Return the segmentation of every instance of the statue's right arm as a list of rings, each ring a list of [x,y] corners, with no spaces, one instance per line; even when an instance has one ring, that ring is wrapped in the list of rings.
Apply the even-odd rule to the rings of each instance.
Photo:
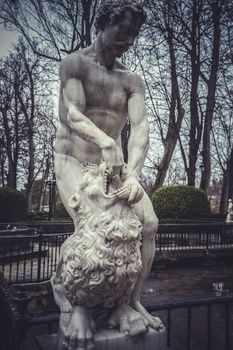
[[[114,140],[107,135],[100,129],[85,115],[86,99],[84,90],[83,85],[81,81],[77,79],[71,78],[66,81],[63,87],[63,98],[65,105],[67,109],[67,119],[68,123],[72,129],[76,132],[78,136],[87,142],[93,143],[101,149],[110,148],[115,144]]]
[[[93,143],[101,149],[103,158],[109,171],[112,171],[114,165],[122,164],[123,162],[122,154],[115,142],[115,140],[110,137],[93,123],[85,114],[86,106],[86,99],[85,92],[82,81],[85,80],[85,70],[88,65],[84,60],[84,58],[77,55],[71,54],[66,57],[61,63],[59,72],[61,83],[64,103],[67,109],[67,119],[70,126],[77,134],[81,138],[87,142]]]
[[[78,79],[70,78],[65,84],[63,88],[63,97],[65,105],[67,109],[67,120],[70,126],[77,134],[81,138],[87,142],[94,144],[101,149],[103,160],[105,161],[106,165],[110,172],[112,172],[114,164],[115,165],[123,164],[123,160],[122,155],[118,147],[113,139],[107,135],[100,129],[84,114],[85,112],[86,101],[85,94],[82,82]]]

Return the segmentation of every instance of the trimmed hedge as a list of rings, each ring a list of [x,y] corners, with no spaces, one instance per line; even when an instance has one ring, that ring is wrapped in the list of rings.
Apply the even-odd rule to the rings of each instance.
[[[210,209],[208,199],[206,194],[203,190],[190,186],[163,186],[154,192],[152,196],[152,203],[155,211],[159,219],[193,219],[206,218],[210,216]]]
[[[25,197],[20,191],[3,187],[5,188],[0,188],[0,222],[9,222],[25,220],[27,216],[27,202]]]
[[[62,202],[63,201],[60,201],[56,203],[55,210],[55,217],[64,218],[69,218],[70,216],[66,210]]]

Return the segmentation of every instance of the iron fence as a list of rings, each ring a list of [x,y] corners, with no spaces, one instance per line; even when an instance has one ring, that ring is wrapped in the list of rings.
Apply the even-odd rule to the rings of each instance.
[[[46,234],[39,232],[38,234],[18,236],[17,237],[9,236],[0,237],[0,269],[6,280],[10,283],[42,282],[48,280],[56,269],[58,259],[60,252],[61,246],[65,240],[69,237],[70,233]]]
[[[145,305],[146,309],[151,313],[161,318],[167,331],[167,345],[169,349],[176,350],[229,350],[233,350],[233,296],[221,296],[223,297],[206,298],[195,300],[182,301],[170,303],[164,303],[160,305]],[[50,315],[40,316],[35,316],[28,319],[21,320],[15,328],[15,339],[18,339],[18,346],[29,334],[32,327],[43,325],[47,327],[47,334],[56,333],[59,319],[59,313],[55,313]],[[12,347],[10,350],[18,349],[18,347]]]
[[[215,350],[219,349],[228,350],[233,350],[233,295],[218,297],[147,306],[149,311],[159,316],[163,321],[167,330],[167,337],[168,346],[173,350]],[[6,280],[11,283],[39,282],[48,280],[56,267],[61,246],[70,233],[48,234],[37,232],[30,234],[24,233],[16,236],[6,235],[0,238],[0,268]],[[232,229],[233,225],[160,225],[156,241],[156,247],[157,251],[189,250],[230,249],[233,245]],[[4,301],[1,311],[5,306],[4,321],[9,308],[13,310],[10,314],[10,326],[6,329],[12,329],[10,340],[21,339],[32,326],[47,324],[49,333],[57,324],[59,315],[55,314],[36,316],[29,319],[21,319],[19,314],[15,315],[15,307]],[[17,317],[17,322],[11,319]]]
[[[210,224],[207,223],[203,224],[163,224],[159,225],[159,229],[156,238],[156,251],[203,251],[229,249],[233,249],[233,224],[219,223],[212,223]]]
[[[5,234],[0,236],[0,270],[9,283],[15,283],[38,282],[48,280],[56,268],[61,246],[72,232],[60,233],[44,233],[35,231],[35,233],[28,234],[24,232],[21,235],[19,229],[17,235],[12,232],[8,235]],[[205,252],[217,250],[233,249],[233,225],[219,224],[220,225],[212,224],[192,224],[186,225],[170,224],[171,225],[160,224],[155,243],[157,252],[203,251]]]
[[[218,297],[206,298],[196,300],[182,301],[158,305],[146,306],[147,310],[153,313],[155,312],[163,321],[167,331],[167,347],[173,350],[217,350],[221,349],[226,350],[233,350],[233,296],[231,295]]]

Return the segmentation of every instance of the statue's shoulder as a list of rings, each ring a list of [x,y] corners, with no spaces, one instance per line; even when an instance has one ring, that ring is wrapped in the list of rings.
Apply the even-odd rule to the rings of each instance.
[[[77,51],[70,54],[63,58],[60,64],[59,71],[59,75],[62,82],[67,81],[67,79],[72,78],[76,78],[82,80],[83,80],[85,73],[88,68],[89,62],[88,64],[89,58],[89,56],[88,49],[83,49],[78,51]]]
[[[81,65],[83,66],[87,62],[89,58],[88,51],[87,49],[84,49],[77,51],[67,55],[67,56],[63,58],[60,64],[61,67],[65,66],[66,67],[68,66],[73,68],[78,67]]]
[[[137,73],[133,72],[130,71],[127,66],[118,61],[116,61],[115,66],[116,69],[124,71],[127,75],[130,80],[131,84],[133,81],[133,83],[141,85],[144,85],[144,82],[142,78]]]
[[[142,78],[137,73],[133,72],[130,71],[127,66],[118,61],[116,61],[115,65],[116,69],[123,70],[127,74],[130,79],[131,83],[133,82],[135,84],[144,85],[144,82]]]
[[[127,75],[129,75],[128,82],[128,86],[129,94],[139,93],[144,95],[145,93],[145,85],[144,81],[139,74],[138,74],[134,72],[131,72]]]

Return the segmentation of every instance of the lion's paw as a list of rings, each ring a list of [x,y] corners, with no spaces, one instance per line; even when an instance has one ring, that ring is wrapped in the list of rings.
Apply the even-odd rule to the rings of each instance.
[[[149,322],[138,312],[134,310],[128,305],[124,304],[117,307],[112,314],[109,320],[108,321],[109,326],[112,328],[119,328],[120,332],[124,333],[129,334],[132,336],[137,336],[137,335],[145,333],[148,329],[149,325]]]
[[[157,317],[152,316],[143,306],[140,302],[136,302],[134,303],[133,303],[132,307],[144,317],[148,322],[150,327],[156,330],[159,330],[164,328],[164,326],[161,320]]]
[[[74,307],[72,312],[70,321],[65,332],[65,337],[63,343],[63,349],[74,350],[78,349],[89,350],[94,350],[95,346],[94,344],[92,322],[86,311],[84,307]]]

